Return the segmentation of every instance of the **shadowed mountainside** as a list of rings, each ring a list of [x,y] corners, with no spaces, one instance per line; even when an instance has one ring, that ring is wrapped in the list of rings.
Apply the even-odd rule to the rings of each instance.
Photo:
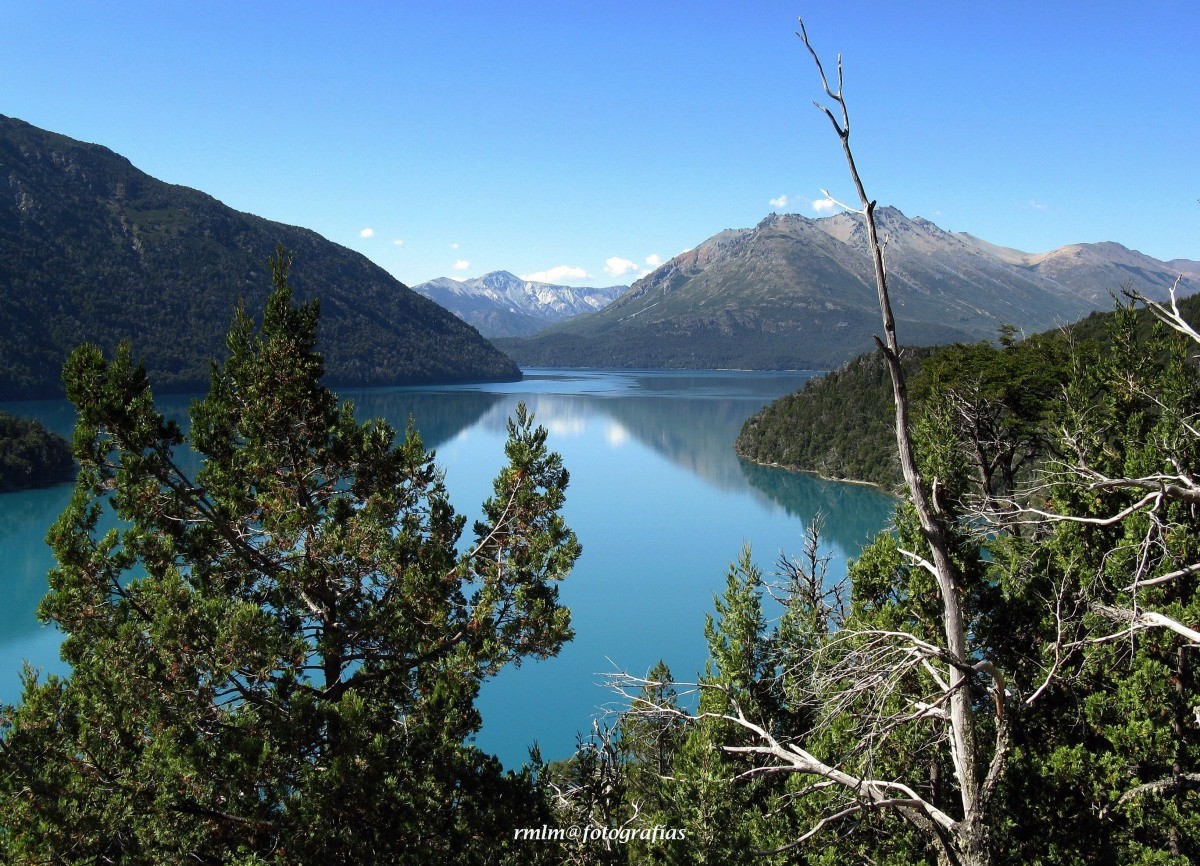
[[[237,303],[259,311],[272,284],[266,262],[279,244],[296,255],[291,281],[298,299],[320,298],[322,309],[320,340],[329,383],[335,387],[515,379],[520,371],[467,324],[406,287],[363,256],[309,231],[233,210],[201,192],[152,178],[112,151],[0,116],[0,400],[60,396],[59,374],[66,355],[80,342],[92,342],[109,351],[126,339],[146,365],[157,391],[199,390],[207,385],[209,359],[225,355],[224,336]]]

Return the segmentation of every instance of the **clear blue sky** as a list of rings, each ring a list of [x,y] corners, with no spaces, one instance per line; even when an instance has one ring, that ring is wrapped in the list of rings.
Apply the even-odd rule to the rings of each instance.
[[[470,277],[501,268],[526,276],[566,267],[580,285],[628,283],[657,256],[664,260],[725,228],[751,226],[773,210],[813,215],[823,186],[845,201],[852,196],[835,137],[809,101],[820,94],[812,65],[793,31],[802,13],[815,43],[830,59],[843,52],[859,162],[870,193],[881,202],[1003,245],[1038,253],[1067,243],[1114,240],[1159,258],[1200,258],[1200,3],[1174,2],[742,2],[522,2],[220,2],[0,0],[0,112],[79,139],[105,144],[157,178],[202,189],[235,208],[308,228],[366,254],[409,285],[438,276]]]

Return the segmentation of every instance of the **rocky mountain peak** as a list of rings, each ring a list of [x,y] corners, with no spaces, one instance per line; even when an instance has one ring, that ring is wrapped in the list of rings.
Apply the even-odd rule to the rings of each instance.
[[[505,343],[505,349],[522,363],[572,366],[787,367],[828,368],[870,348],[880,324],[864,216],[844,211],[818,220],[795,214],[770,214],[750,229],[728,229],[713,236],[639,280],[629,292],[597,314],[557,325],[525,344]],[[1108,293],[1129,281],[1153,297],[1164,297],[1179,272],[1188,273],[1186,262],[1162,263],[1114,243],[1076,245],[1041,257],[994,245],[968,234],[948,232],[929,219],[906,216],[898,207],[880,206],[874,211],[880,234],[887,242],[886,256],[900,338],[912,346],[994,338],[1000,325],[1011,324],[1028,333],[1063,325],[1112,304]],[[1200,279],[1187,277],[1181,294],[1200,290]]]

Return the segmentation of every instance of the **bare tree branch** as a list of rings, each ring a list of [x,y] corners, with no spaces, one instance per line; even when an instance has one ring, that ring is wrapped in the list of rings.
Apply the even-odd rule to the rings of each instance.
[[[892,383],[895,412],[895,427],[902,472],[930,554],[931,573],[935,576],[942,601],[942,622],[948,658],[964,661],[970,656],[959,578],[950,551],[950,546],[935,506],[926,493],[926,485],[917,467],[912,440],[907,388],[899,357],[899,349],[883,254],[874,216],[875,202],[867,196],[850,144],[850,117],[843,95],[843,80],[840,56],[838,63],[838,87],[832,90],[820,59],[801,20],[800,37],[815,62],[826,96],[840,108],[841,122],[826,106],[819,106],[829,119],[840,140],[849,171],[862,206],[876,278],[876,285],[885,338],[876,340],[886,361]],[[967,673],[956,665],[950,668],[950,736],[962,809],[970,838],[961,840],[966,848],[976,848],[983,821],[978,802],[980,779],[983,774],[977,766],[976,718],[967,683]],[[997,690],[997,706],[1002,707],[1005,694]]]
[[[1129,624],[1129,632],[1153,628],[1161,628],[1166,629],[1187,639],[1195,645],[1200,645],[1200,631],[1184,625],[1177,620],[1156,612],[1125,609],[1103,604],[1094,604],[1093,609],[1113,620]]]

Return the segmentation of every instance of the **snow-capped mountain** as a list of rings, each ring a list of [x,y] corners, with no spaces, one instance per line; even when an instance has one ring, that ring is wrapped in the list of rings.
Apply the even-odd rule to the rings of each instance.
[[[495,271],[478,278],[460,281],[449,278],[438,278],[413,287],[415,291],[434,301],[478,329],[484,337],[525,336],[533,334],[552,324],[602,309],[628,289],[627,285],[602,288],[574,287],[524,280],[506,271]]]

